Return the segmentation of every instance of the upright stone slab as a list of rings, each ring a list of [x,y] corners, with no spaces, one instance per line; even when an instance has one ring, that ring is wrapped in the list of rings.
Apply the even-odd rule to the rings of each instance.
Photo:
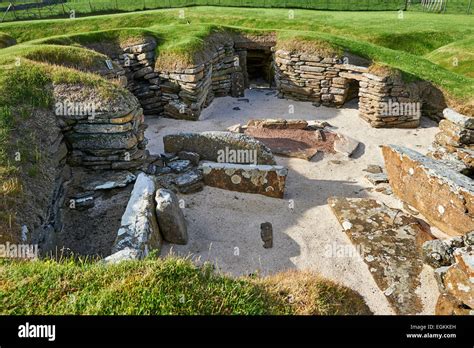
[[[385,161],[385,166],[389,180],[394,192],[399,198],[415,208],[420,212],[434,225],[450,235],[463,235],[474,230],[474,182],[468,177],[456,172],[439,162],[407,148],[393,145],[383,146],[382,150]]]
[[[288,170],[282,166],[260,165],[247,165],[209,162],[205,162],[200,165],[204,176],[204,183],[207,185],[227,190],[234,191],[259,194],[276,198],[283,198],[287,174]]]
[[[179,205],[178,198],[172,191],[162,188],[157,190],[155,199],[156,201],[156,210],[159,228],[164,239],[169,242],[175,244],[180,244],[185,245],[188,241],[187,227],[184,215]]]
[[[147,255],[149,251],[154,250],[160,251],[162,240],[155,214],[155,205],[154,201],[156,188],[153,178],[141,172],[137,178],[125,211],[122,217],[120,230],[119,228],[116,239],[111,252],[115,253],[126,248],[134,249],[139,251],[139,258],[143,257]]]
[[[328,203],[349,238],[361,255],[375,281],[397,314],[415,314],[422,311],[422,302],[416,291],[420,285],[420,275],[423,267],[422,252],[422,244],[431,238],[416,218],[403,213],[397,209],[393,209],[375,200],[354,198],[332,197],[328,199]]]
[[[254,159],[259,164],[274,165],[275,163],[271,150],[262,143],[255,139],[243,134],[218,131],[211,131],[199,133],[183,133],[167,135],[163,137],[164,147],[166,153],[178,153],[182,151],[187,151],[199,154],[201,159],[211,161],[227,163],[253,163]]]

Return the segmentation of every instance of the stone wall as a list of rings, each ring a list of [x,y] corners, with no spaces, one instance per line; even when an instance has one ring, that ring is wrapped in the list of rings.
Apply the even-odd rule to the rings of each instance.
[[[68,163],[72,166],[81,166],[96,170],[119,169],[131,169],[141,167],[146,154],[145,150],[146,144],[144,134],[145,128],[143,111],[135,97],[129,93],[118,92],[113,101],[107,100],[100,100],[93,91],[89,91],[82,86],[61,85],[55,87],[54,95],[56,103],[55,114],[62,133],[63,133],[68,150]],[[86,113],[84,107],[91,107]],[[80,105],[84,108],[74,108]]]
[[[159,115],[163,113],[163,108],[164,104],[160,86],[159,72],[155,72],[155,65],[156,55],[155,51],[157,44],[153,38],[146,38],[142,43],[124,47],[122,53],[113,55],[112,60],[124,68],[127,81],[127,87],[139,100],[145,115]]]
[[[445,119],[441,120],[439,124],[440,131],[436,136],[430,156],[434,158],[442,161],[453,169],[470,177],[474,177],[474,118],[460,114],[453,110],[448,108],[443,111]]]
[[[242,95],[244,84],[244,77],[240,63],[242,57],[235,52],[232,41],[228,41],[220,46],[213,55],[207,62],[180,70],[168,71],[164,71],[160,72],[162,94],[164,105],[164,116],[180,119],[197,120],[203,108],[207,107],[211,103],[215,97],[221,97],[229,95],[238,96]]]
[[[215,97],[231,96],[240,97],[244,95],[244,89],[249,87],[247,56],[248,50],[271,51],[276,42],[270,38],[266,41],[260,38],[255,41],[237,36],[229,37],[226,41],[221,39],[221,43],[210,49],[204,62],[181,69],[159,70],[155,67],[156,62],[155,49],[157,44],[154,38],[148,38],[139,44],[124,47],[121,53],[112,55],[113,60],[124,68],[128,83],[127,87],[139,100],[146,115],[163,115],[171,118],[193,120],[198,120],[203,109],[209,105]],[[351,98],[359,96],[360,116],[374,127],[394,127],[413,128],[419,126],[422,103],[422,93],[416,85],[403,82],[399,75],[375,74],[369,71],[369,67],[342,63],[341,57],[325,57],[312,54],[291,52],[278,49],[273,55],[273,63],[271,69],[274,73],[274,81],[279,92],[279,97],[310,102],[320,105],[340,107]],[[358,65],[361,60],[368,65],[364,59],[356,59]]]
[[[275,60],[274,64],[276,85],[279,92],[279,97],[312,102],[318,105],[341,107],[353,94],[354,80],[358,83],[359,108],[360,116],[374,127],[418,127],[421,114],[421,108],[420,99],[415,89],[411,88],[398,76],[379,76],[369,72],[367,67],[341,63],[340,57],[324,57],[316,55],[278,50],[275,54]],[[413,109],[406,110],[405,104]]]

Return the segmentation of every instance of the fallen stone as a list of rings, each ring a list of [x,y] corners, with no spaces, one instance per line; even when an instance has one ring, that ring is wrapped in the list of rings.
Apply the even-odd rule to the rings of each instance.
[[[403,205],[403,208],[410,214],[415,216],[419,215],[419,212],[414,209],[406,203],[404,201]]]
[[[185,173],[178,176],[174,179],[174,183],[179,192],[184,194],[188,194],[197,192],[202,190],[204,185],[202,181],[203,180],[203,176],[201,171],[197,169],[191,170]]]
[[[261,227],[261,238],[264,243],[263,247],[266,249],[272,248],[273,246],[273,231],[272,224],[268,222],[266,222],[261,224],[260,229]]]
[[[383,173],[378,173],[376,174],[369,174],[364,177],[369,181],[369,182],[375,186],[384,183],[388,183],[389,181],[387,175]]]
[[[390,185],[388,184],[380,184],[375,187],[375,191],[378,192],[382,193],[386,195],[392,195],[393,193],[393,191]]]
[[[420,285],[420,275],[423,269],[422,252],[422,243],[432,238],[424,229],[419,220],[396,209],[393,209],[375,200],[352,198],[332,197],[327,200],[330,207],[349,238],[361,255],[368,267],[378,287],[382,290],[390,304],[397,314],[412,314],[419,313],[423,308],[421,299],[416,291]]]
[[[334,150],[339,153],[343,154],[344,156],[349,157],[355,152],[358,147],[360,143],[354,139],[351,138],[340,134],[338,134],[334,143]]]
[[[95,203],[95,197],[93,192],[87,191],[89,192],[86,192],[78,193],[72,196],[73,203],[68,201],[68,205],[70,209],[76,209],[80,211],[86,210],[91,208],[94,207]]]
[[[447,293],[451,295],[472,309],[474,309],[474,277],[470,276],[465,272],[457,265],[453,265],[448,269],[444,278],[444,283]]]
[[[197,166],[199,164],[200,158],[199,154],[192,152],[182,151],[177,154],[177,156],[182,160],[189,160],[193,166]]]
[[[152,250],[160,251],[162,242],[162,239],[156,219],[154,198],[155,194],[155,184],[153,179],[144,173],[140,173],[137,178],[125,211],[121,220],[121,226],[118,231],[116,239],[112,248],[113,253],[117,252],[126,248],[136,249],[141,253],[139,257],[146,256]]]
[[[443,266],[447,266],[451,265],[454,261],[451,250],[448,245],[441,240],[437,239],[437,240],[428,241],[423,244],[423,258],[424,262],[436,269]]]
[[[155,174],[158,175],[164,175],[172,173],[172,169],[168,167],[156,167]]]
[[[186,171],[192,167],[191,161],[189,160],[176,160],[167,164],[167,165],[173,172],[178,173],[182,173]]]
[[[454,315],[474,315],[474,310],[469,309],[464,306],[461,302],[449,294],[444,293],[439,296],[436,306],[435,311],[435,315],[451,316]]]
[[[165,240],[171,243],[185,245],[188,241],[187,227],[184,215],[179,205],[178,197],[171,191],[163,188],[157,190],[155,198],[156,204],[156,209],[158,224],[162,235]]]
[[[463,235],[474,230],[474,182],[468,177],[456,172],[435,160],[422,155],[415,151],[400,146],[391,145],[381,147],[385,161],[385,166],[389,180],[395,194],[403,201],[414,207],[428,219],[430,223],[434,225],[449,235]]]
[[[327,127],[331,127],[331,126],[328,122],[324,121],[314,120],[309,120],[311,121],[307,121],[307,128],[308,130],[312,130],[323,129]]]
[[[474,130],[474,117],[469,117],[461,114],[449,108],[447,108],[443,110],[443,114],[444,118],[459,126],[463,128],[470,129]]]
[[[130,248],[126,248],[121,250],[107,257],[102,260],[102,263],[109,264],[117,264],[123,261],[140,259],[142,256],[142,254],[140,250]]]
[[[227,131],[235,133],[243,133],[244,131],[241,125],[242,124],[237,124],[227,128]]]
[[[283,198],[288,170],[282,166],[260,165],[250,165],[208,162],[202,162],[201,167],[203,174],[205,184],[210,186],[228,190],[249,193],[254,193],[276,198]]]
[[[454,252],[455,249],[462,248],[465,246],[463,237],[459,236],[455,237],[452,237],[444,240],[445,244],[447,245],[450,250]]]
[[[453,255],[459,268],[464,272],[468,274],[469,277],[474,278],[474,249],[471,247],[464,247],[456,249],[453,253]]]
[[[366,169],[362,170],[364,171],[373,174],[379,174],[383,173],[383,168],[381,166],[377,165],[368,165]]]
[[[136,180],[136,176],[128,171],[121,172],[117,171],[111,171],[107,172],[102,172],[99,179],[90,183],[85,186],[85,189],[94,191],[99,190],[107,190],[117,188],[125,187]]]
[[[212,132],[194,133],[183,133],[163,136],[163,139],[165,151],[169,153],[177,153],[181,151],[187,151],[194,152],[200,155],[201,160],[218,162],[221,157],[225,157],[226,152],[236,154],[235,159],[235,163],[239,163],[243,164],[247,163],[250,156],[256,155],[257,164],[263,164],[274,165],[275,163],[272,152],[265,145],[253,138],[242,134],[227,132],[210,131]],[[240,150],[248,150],[243,152]],[[243,156],[238,156],[240,154]]]

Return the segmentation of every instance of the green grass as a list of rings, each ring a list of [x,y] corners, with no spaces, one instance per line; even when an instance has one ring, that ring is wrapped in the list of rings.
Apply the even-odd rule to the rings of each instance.
[[[371,314],[361,296],[349,289],[313,275],[293,272],[284,274],[284,281],[279,281],[282,275],[266,278],[231,278],[214,272],[209,264],[199,268],[187,260],[175,258],[155,259],[150,258],[143,261],[133,261],[123,262],[117,265],[105,265],[96,262],[80,260],[65,260],[58,262],[52,260],[30,261],[0,261],[0,313],[18,315],[64,314],[139,315],[201,315],[230,314],[234,315],[321,314],[327,315],[342,314]]]
[[[473,47],[469,38],[474,37],[474,17],[465,15],[442,15],[419,13],[405,13],[403,19],[398,18],[398,12],[330,12],[299,10],[295,12],[295,19],[289,19],[287,10],[276,9],[245,9],[206,7],[185,8],[185,19],[179,18],[179,9],[172,9],[125,14],[100,16],[71,20],[52,20],[2,24],[0,30],[14,37],[20,42],[64,44],[83,44],[92,42],[113,40],[119,42],[129,37],[153,36],[159,40],[158,52],[162,59],[172,61],[181,60],[187,63],[193,59],[193,53],[203,48],[206,39],[213,31],[225,29],[259,32],[277,31],[281,40],[289,41],[300,38],[324,40],[340,49],[345,49],[406,72],[419,78],[431,81],[445,91],[453,98],[461,101],[469,99],[474,95],[473,80],[467,76],[440,67],[424,57],[432,51],[461,40],[467,40],[466,50]],[[468,61],[462,64],[464,70],[474,70],[474,66]],[[10,54],[9,48],[0,53]]]
[[[427,54],[425,58],[436,64],[456,73],[474,78],[474,37],[471,37],[467,39],[458,41],[439,48]]]
[[[68,17],[72,9],[79,15],[94,15],[106,13],[111,13],[137,11],[152,9],[170,8],[196,6],[213,6],[267,8],[311,9],[316,10],[359,11],[378,11],[397,10],[405,7],[405,0],[366,0],[362,1],[358,0],[95,0],[91,1],[87,0],[69,0],[66,4],[57,6],[46,11],[41,10],[9,12],[5,17],[4,21],[11,21],[31,18],[32,15],[36,18]],[[8,7],[8,2],[1,5],[0,1],[0,7]],[[458,1],[469,1],[467,0],[455,0]]]

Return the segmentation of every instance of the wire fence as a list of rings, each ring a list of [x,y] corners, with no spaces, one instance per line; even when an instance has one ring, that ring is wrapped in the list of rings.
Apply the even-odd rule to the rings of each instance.
[[[280,8],[349,11],[387,11],[400,10],[419,11],[439,13],[472,13],[472,0],[28,0],[0,1],[0,22],[30,19],[39,19],[69,17],[72,11],[77,15],[88,15],[170,8],[196,6],[217,6],[263,8]]]

